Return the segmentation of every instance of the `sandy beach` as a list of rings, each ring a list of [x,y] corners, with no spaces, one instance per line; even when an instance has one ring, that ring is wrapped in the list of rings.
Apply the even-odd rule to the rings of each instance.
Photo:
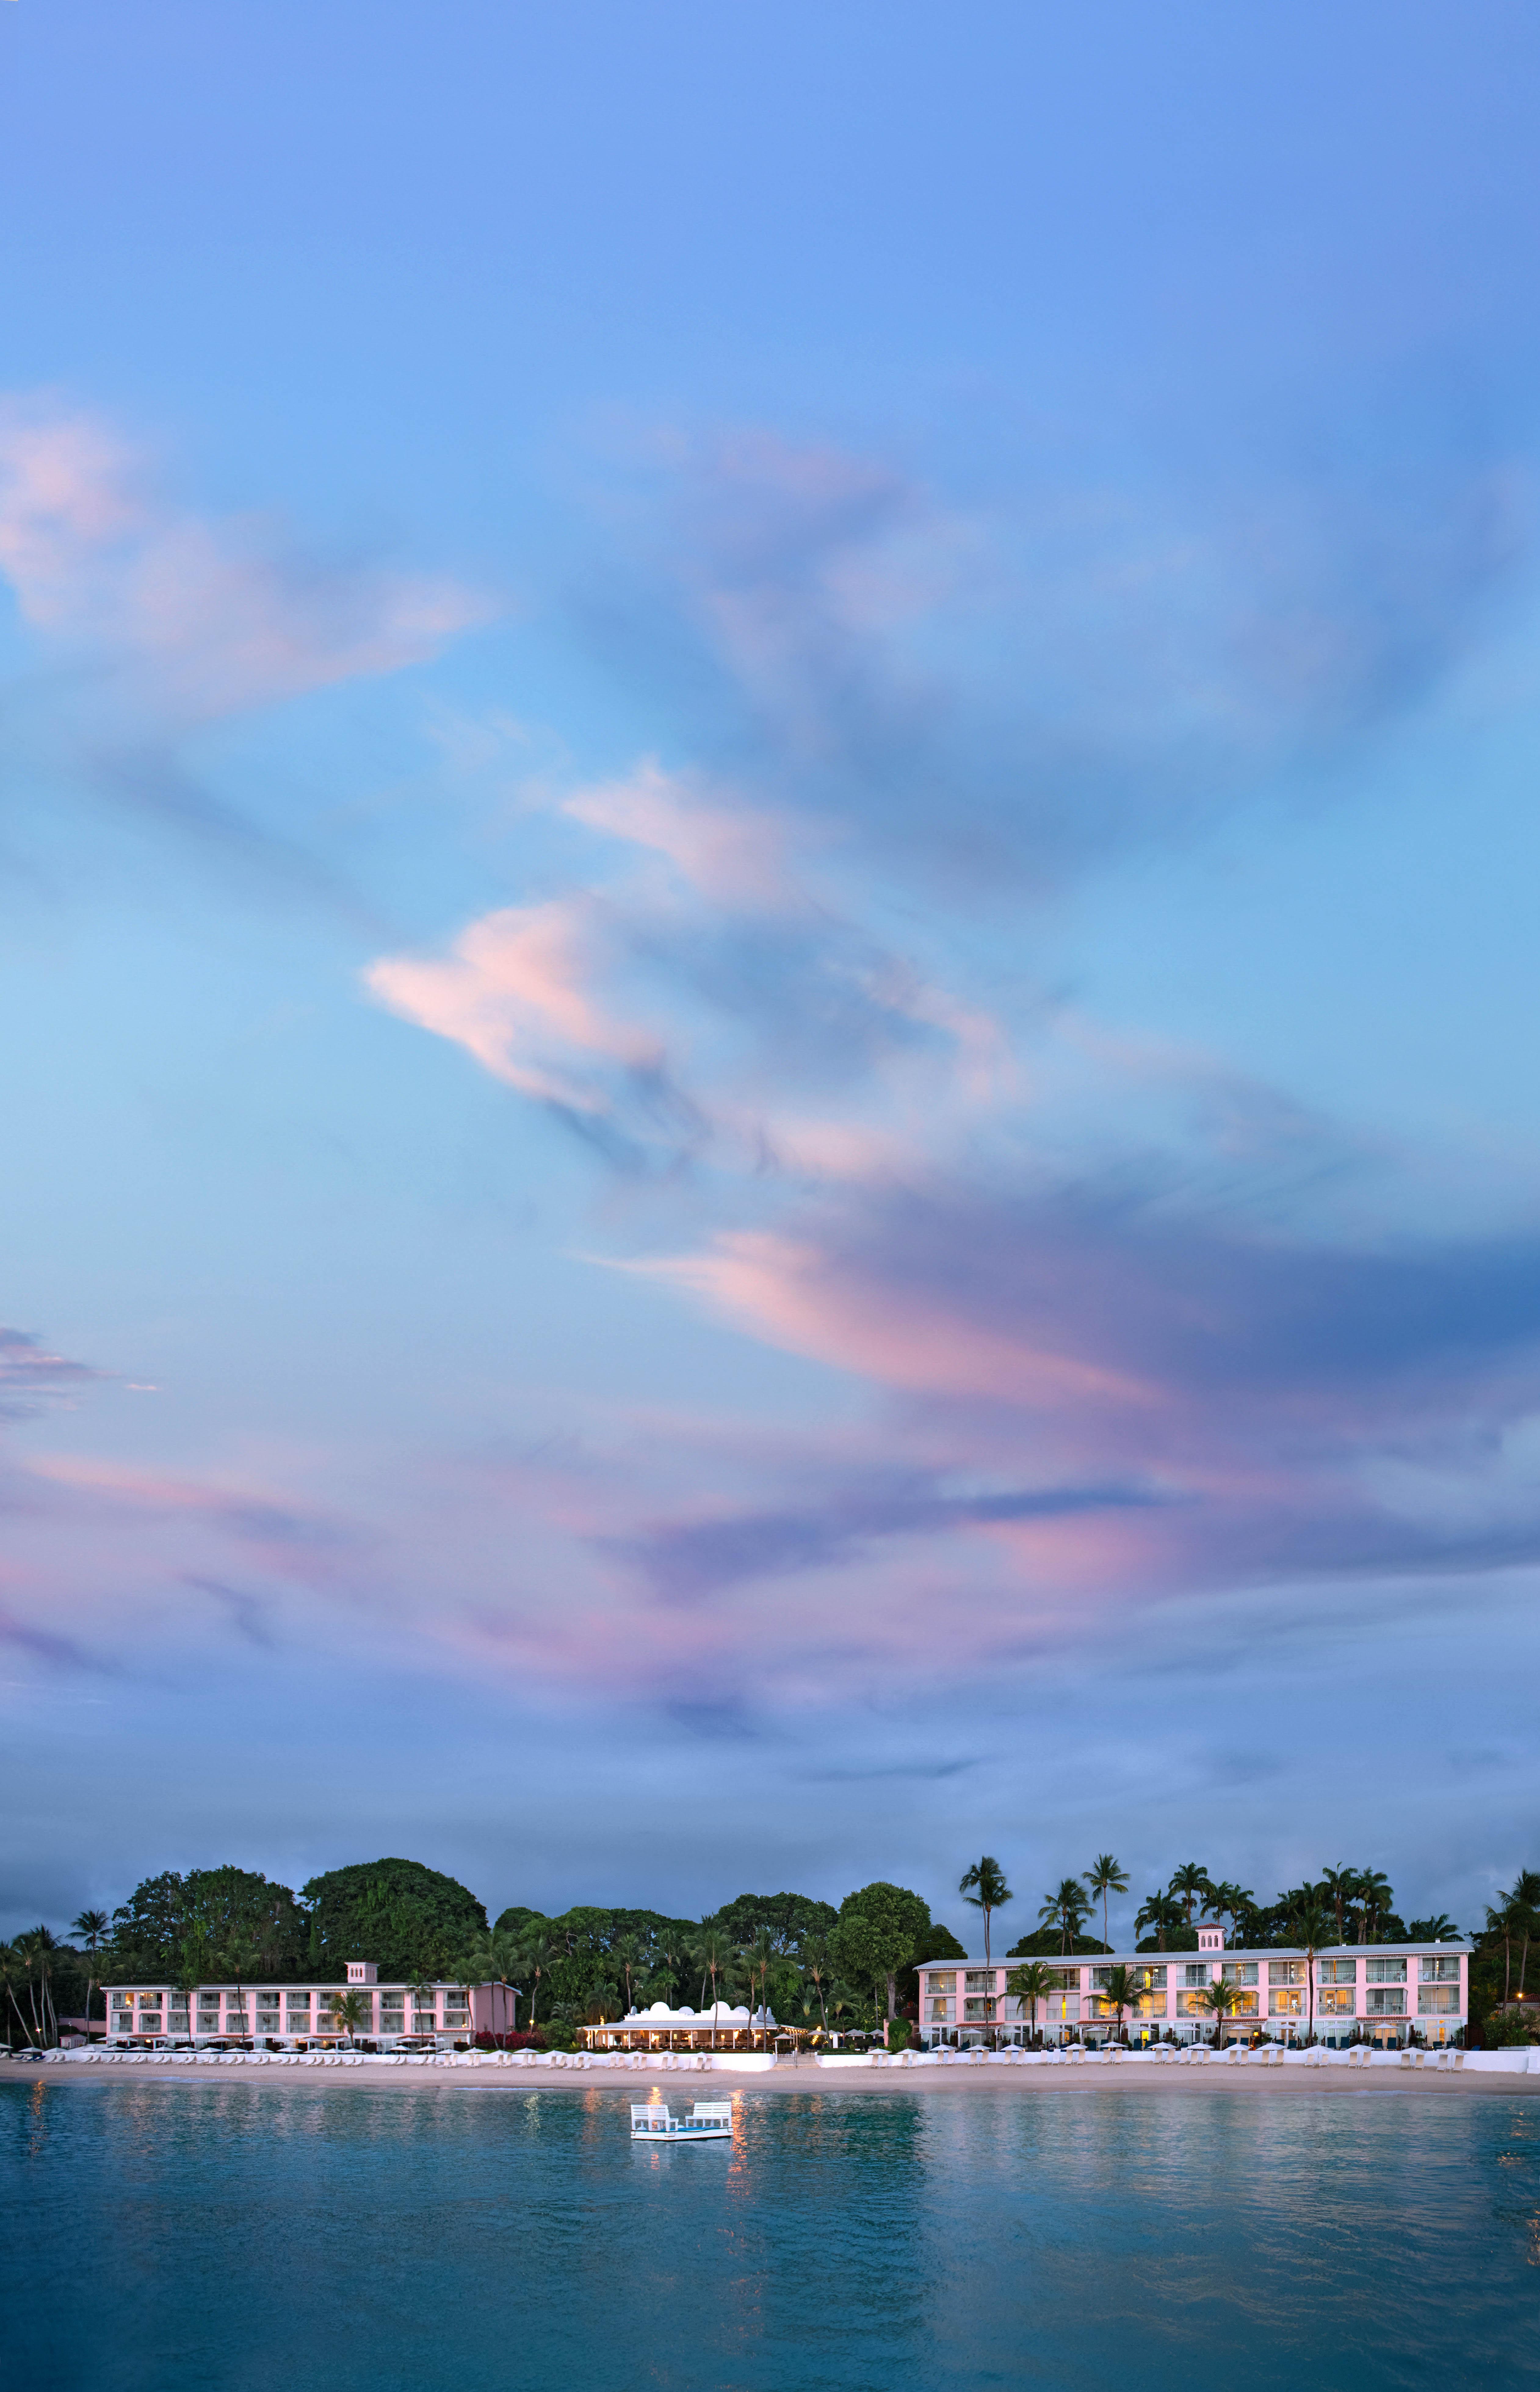
[[[1450,2100],[1540,2098],[1540,2073],[1403,2066],[1397,2058],[1358,2068],[1295,2060],[1282,2065],[1145,2062],[1135,2060],[1047,2066],[998,2064],[823,2069],[807,2057],[752,2073],[723,2067],[649,2071],[591,2063],[563,2068],[495,2062],[405,2067],[362,2058],[329,2064],[156,2060],[32,2061],[0,2059],[0,2080],[93,2086],[131,2084],[300,2086],[342,2093],[358,2089],[584,2093],[595,2090],[666,2101],[677,2110],[737,2090],[786,2094],[900,2096],[917,2092],[951,2098],[1055,2098],[1068,2092],[1115,2096],[1119,2090],[1169,2091],[1183,2097],[1218,2087],[1237,2099],[1294,2098],[1301,2094],[1388,2098],[1418,2092]]]

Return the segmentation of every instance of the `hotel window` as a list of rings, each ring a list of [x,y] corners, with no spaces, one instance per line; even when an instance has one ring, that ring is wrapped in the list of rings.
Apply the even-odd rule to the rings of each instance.
[[[1365,1978],[1368,1984],[1405,1983],[1407,1972],[1405,1957],[1392,1958],[1367,1958],[1365,1965]]]
[[[1304,1995],[1298,1988],[1272,1986],[1270,1990],[1270,2015],[1281,2017],[1297,2017],[1302,2014],[1304,2007]]]
[[[1321,1959],[1317,1964],[1317,1981],[1320,1985],[1354,1985],[1356,1982],[1356,1960],[1349,1958]]]
[[[969,1994],[991,1995],[995,1989],[995,1971],[971,1970],[965,1973],[965,1991]]]
[[[1391,1987],[1371,1987],[1366,1997],[1367,2013],[1372,2016],[1404,2015],[1405,2008],[1405,1998],[1404,1989]]]
[[[964,1999],[964,2021],[983,2022],[992,2021],[994,2013],[993,2001],[986,1997]]]
[[[1164,1965],[1140,1968],[1134,1971],[1135,1981],[1142,1993],[1164,1993],[1167,1985],[1167,1969]]]
[[[1259,1982],[1259,1964],[1255,1962],[1228,1961],[1223,1964],[1223,1972],[1224,1980],[1240,1987],[1256,1986]]]
[[[946,1998],[932,1996],[927,2014],[929,2022],[936,2023],[951,2022],[954,2017],[954,2002]]]
[[[1094,1968],[1091,1973],[1092,1986],[1100,1992],[1107,1986],[1110,1977],[1110,1966]]]
[[[1447,2015],[1456,2013],[1458,2008],[1458,1987],[1454,1985],[1421,1985],[1418,1990],[1418,2015]]]
[[[930,1992],[934,1996],[954,1996],[956,1989],[955,1972],[927,1972]]]
[[[1208,1985],[1211,1981],[1212,1974],[1210,1966],[1206,1962],[1190,1962],[1184,1965],[1184,1984],[1190,1988],[1200,1988]]]
[[[1305,1982],[1306,1964],[1303,1960],[1271,1961],[1268,1965],[1269,1982],[1271,1986],[1287,1985],[1301,1985]]]
[[[1457,1956],[1423,1956],[1418,1964],[1419,1980],[1423,1983],[1459,1983],[1459,1960]]]
[[[1356,1990],[1352,1984],[1320,1986],[1317,1995],[1317,2012],[1324,2015],[1352,2015]]]

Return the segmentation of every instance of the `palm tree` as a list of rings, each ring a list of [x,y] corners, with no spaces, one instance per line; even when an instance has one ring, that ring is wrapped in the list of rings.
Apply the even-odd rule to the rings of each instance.
[[[1409,1921],[1407,1927],[1408,1941],[1417,1942],[1427,1941],[1441,1942],[1457,1939],[1460,1931],[1455,1922],[1443,1912],[1431,1917]]]
[[[1046,1926],[1058,1928],[1061,1938],[1061,1956],[1066,1953],[1083,1923],[1089,1905],[1089,1898],[1081,1882],[1076,1878],[1066,1878],[1040,1907],[1039,1918]]]
[[[779,1955],[777,1938],[762,1923],[742,1956],[747,1970],[750,2010],[754,2006],[754,1985],[757,1973],[759,1981],[761,2013],[761,2034],[768,2038],[768,1967]]]
[[[1120,1962],[1106,1970],[1106,1984],[1099,1989],[1102,2000],[1112,2003],[1115,2009],[1119,2040],[1122,2037],[1122,2022],[1125,2011],[1137,2006],[1141,1989],[1138,1981],[1138,1973]]]
[[[1181,1906],[1168,1892],[1157,1892],[1146,1897],[1136,1915],[1135,1934],[1152,1927],[1158,1934],[1158,1950],[1167,1950],[1167,1932],[1181,1922]]]
[[[537,1930],[520,1938],[514,1963],[520,1974],[527,1980],[529,2007],[527,2027],[532,2033],[536,2024],[536,2008],[541,1979],[548,1976],[560,1953],[560,1945],[548,1934]]]
[[[990,1942],[991,1911],[1014,1899],[998,1862],[987,1853],[966,1869],[959,1883],[959,1890],[971,1906],[979,1909],[983,1916],[986,1968],[991,1967]]]
[[[834,1971],[827,1935],[820,1933],[810,1933],[803,1938],[801,1945],[801,1959],[806,1974],[813,1983],[818,2001],[822,2027],[827,2032],[827,2017],[825,1992]]]
[[[34,2039],[28,2032],[27,2022],[16,1995],[16,1982],[27,1975],[24,1956],[15,1943],[0,1944],[0,1985],[3,1989],[6,2001],[20,2027],[24,2043]],[[7,2026],[6,2039],[9,2044],[9,2030]]]
[[[1014,1970],[1007,1979],[1007,1992],[1019,1999],[1025,1999],[1029,2004],[1029,2032],[1035,2037],[1038,2002],[1047,1998],[1057,1987],[1056,1973],[1041,1960],[1034,1960]]]
[[[645,1971],[648,1956],[646,1946],[641,1938],[633,1932],[626,1932],[615,1938],[611,1945],[610,1957],[619,1973],[628,2011],[635,2008],[635,1984]]]
[[[1333,1916],[1326,1906],[1315,1889],[1312,1888],[1291,1908],[1288,1922],[1289,1930],[1306,1956],[1308,2000],[1307,2041],[1314,2042],[1314,1965],[1317,1951],[1329,1936]]]
[[[1129,1879],[1115,1858],[1109,1852],[1097,1856],[1084,1882],[1091,1897],[1102,1899],[1104,1907],[1104,1945],[1108,1945],[1107,1902],[1110,1892],[1122,1892],[1128,1891]]]
[[[331,1999],[331,2014],[340,2034],[345,2034],[350,2045],[366,2019],[374,2017],[374,2006],[367,1994],[360,1993],[356,1985],[339,1985]]]
[[[694,1948],[692,1956],[693,1965],[702,1971],[702,1997],[708,1980],[712,1990],[712,2048],[717,2047],[718,1981],[731,1971],[734,1956],[734,1948],[727,1936],[719,1930],[703,1921],[704,1930]]]
[[[1237,2006],[1240,1998],[1238,1987],[1234,1981],[1222,1975],[1198,1992],[1197,1998],[1198,2005],[1210,2013],[1215,2021],[1214,2037],[1216,2048],[1223,2040],[1223,2022]]]
[[[1359,1942],[1363,1944],[1372,1940],[1381,1917],[1393,1908],[1393,1891],[1388,1878],[1381,1872],[1365,1871],[1359,1875],[1356,1886],[1356,1897],[1361,1905]]]
[[[1526,1870],[1517,1876],[1514,1887],[1501,1898],[1515,1924],[1522,1926],[1523,1932],[1518,1996],[1521,2001],[1526,1998],[1527,1951],[1534,1923],[1535,1909],[1540,1904],[1540,1872]]]
[[[92,1973],[88,1974],[86,2009],[87,2032],[90,2022],[92,1995],[100,1982],[94,1972],[94,1964],[102,1940],[109,1931],[110,1922],[108,1913],[99,1909],[84,1909],[71,1923],[71,1930],[80,1935],[93,1964]]]
[[[1227,1916],[1231,1922],[1232,1933],[1238,1940],[1239,1922],[1243,1914],[1254,1907],[1254,1895],[1250,1889],[1244,1889],[1232,1881],[1222,1881],[1211,1889],[1210,1900],[1214,1916],[1223,1921]]]
[[[1185,1924],[1190,1930],[1195,1901],[1208,1899],[1214,1891],[1207,1869],[1194,1862],[1184,1865],[1174,1872],[1170,1883],[1169,1892],[1182,1903]]]
[[[1334,1907],[1339,1945],[1346,1942],[1345,1914],[1358,1897],[1361,1881],[1358,1871],[1345,1866],[1339,1868],[1323,1868],[1322,1884]]]
[[[58,1948],[57,1940],[44,1923],[15,1940],[15,1948],[26,1970],[29,2001],[34,2027],[33,2040],[44,2048],[57,2040],[57,2028],[48,1979],[51,1956]],[[36,1990],[32,1990],[35,1971]]]

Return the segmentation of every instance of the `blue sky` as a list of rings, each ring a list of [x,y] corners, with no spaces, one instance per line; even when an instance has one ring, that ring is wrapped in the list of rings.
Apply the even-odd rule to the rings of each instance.
[[[1467,1919],[1534,1852],[1540,1361],[1534,913],[1537,670],[1534,23],[1523,8],[921,8],[140,7],[17,2],[0,13],[0,1587],[11,1925],[118,1898],[146,1871],[231,1858],[287,1878],[388,1849],[454,1869],[495,1904],[620,1899],[697,1912],[749,1886],[914,1882],[944,1915],[969,1855],[998,1852],[1025,1900],[1110,1845],[1145,1891],[1190,1856],[1262,1893],[1344,1861],[1387,1866],[1405,1907]]]

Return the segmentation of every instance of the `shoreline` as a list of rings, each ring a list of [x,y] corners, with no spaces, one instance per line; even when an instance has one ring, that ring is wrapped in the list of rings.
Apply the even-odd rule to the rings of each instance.
[[[338,2092],[351,2089],[607,2092],[688,2108],[692,2101],[751,2089],[778,2095],[1026,2094],[1051,2098],[1061,2093],[1172,2090],[1181,2097],[1218,2086],[1241,2096],[1316,2092],[1331,2096],[1428,2094],[1442,2098],[1540,2098],[1540,2073],[1405,2068],[1397,2063],[1365,2067],[1190,2065],[1132,2060],[1056,2068],[990,2066],[826,2069],[787,2061],[767,2070],[641,2070],[589,2064],[582,2068],[519,2067],[498,2063],[404,2068],[366,2059],[310,2066],[226,2060],[188,2062],[170,2060],[22,2061],[0,2057],[0,2083],[107,2085],[308,2086]]]

